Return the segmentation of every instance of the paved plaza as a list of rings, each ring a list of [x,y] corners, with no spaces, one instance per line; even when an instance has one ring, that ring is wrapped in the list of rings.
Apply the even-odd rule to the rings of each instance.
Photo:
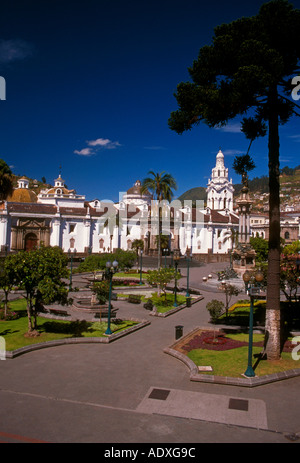
[[[210,327],[206,304],[211,298],[225,299],[222,293],[215,294],[216,289],[203,286],[202,277],[222,269],[223,263],[190,268],[190,285],[200,289],[204,299],[166,318],[153,317],[143,306],[120,301],[116,302],[119,318],[133,317],[150,321],[148,326],[108,344],[89,344],[67,345],[34,351],[9,360],[0,361],[0,442],[28,442],[73,443],[87,442],[104,443],[178,443],[195,444],[220,442],[237,443],[241,442],[276,443],[300,442],[299,392],[300,377],[290,379],[252,388],[192,382],[186,365],[162,351],[175,342],[175,326],[182,325],[184,335],[198,326]],[[74,285],[80,285],[80,278],[74,275]],[[186,276],[186,268],[181,273]]]

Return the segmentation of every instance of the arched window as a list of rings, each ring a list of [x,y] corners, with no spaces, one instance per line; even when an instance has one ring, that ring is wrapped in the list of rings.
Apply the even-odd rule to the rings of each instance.
[[[103,249],[104,245],[104,240],[101,238],[99,241],[99,245],[100,249]]]
[[[70,240],[70,247],[72,250],[75,246],[75,240],[76,239],[72,238]]]
[[[290,233],[287,231],[286,230],[284,237],[286,239],[290,239]]]

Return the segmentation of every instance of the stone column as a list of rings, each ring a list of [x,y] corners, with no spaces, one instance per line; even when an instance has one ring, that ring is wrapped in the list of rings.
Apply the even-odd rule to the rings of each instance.
[[[9,244],[8,235],[8,219],[7,202],[5,202],[5,209],[1,212],[0,227],[0,250],[5,249],[4,247],[8,245]]]

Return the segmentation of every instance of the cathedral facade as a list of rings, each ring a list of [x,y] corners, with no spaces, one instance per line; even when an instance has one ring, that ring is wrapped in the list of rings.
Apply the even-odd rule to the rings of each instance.
[[[143,240],[145,254],[153,255],[157,254],[158,217],[162,220],[162,234],[168,237],[168,250],[180,249],[181,254],[185,254],[187,248],[191,250],[192,254],[199,257],[211,254],[227,254],[232,247],[233,230],[238,230],[239,217],[233,212],[233,189],[232,182],[228,177],[228,170],[224,165],[224,156],[220,149],[216,157],[216,163],[207,187],[207,206],[200,201],[193,205],[191,201],[181,202],[177,200],[167,203],[158,204],[149,193],[141,194],[141,184],[139,180],[122,195],[118,203],[97,200],[86,201],[85,196],[77,194],[75,190],[67,189],[61,175],[55,180],[54,187],[42,191],[37,195],[29,189],[29,181],[24,177],[20,179],[11,197],[0,205],[0,246],[2,253],[30,250],[41,245],[59,246],[66,252],[74,252],[78,255],[87,255],[93,253],[110,252],[118,248],[126,250],[130,249],[135,238]]]

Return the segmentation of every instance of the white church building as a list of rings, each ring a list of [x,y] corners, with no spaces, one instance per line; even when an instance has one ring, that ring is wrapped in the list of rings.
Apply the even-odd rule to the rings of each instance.
[[[40,245],[61,247],[65,252],[76,251],[76,255],[87,255],[93,253],[110,252],[118,248],[126,250],[131,248],[134,239],[142,239],[144,243],[144,253],[150,255],[157,253],[158,216],[158,205],[153,199],[150,193],[142,194],[139,180],[121,196],[119,203],[98,200],[86,201],[85,195],[78,195],[75,190],[68,190],[60,174],[55,181],[54,186],[47,190],[42,190],[37,196],[29,187],[29,181],[24,177],[18,180],[18,185],[10,198],[0,204],[0,248],[2,252],[16,252],[20,250],[29,250]],[[233,186],[224,163],[224,155],[220,149],[216,157],[216,163],[207,187],[207,207],[199,200],[194,206],[191,201],[185,201],[183,205],[177,200],[159,205],[162,209],[162,233],[169,236],[169,250],[179,249],[183,255],[188,247],[196,258],[210,254],[227,254],[232,246],[231,238],[233,230],[238,230],[239,219],[233,210]]]

